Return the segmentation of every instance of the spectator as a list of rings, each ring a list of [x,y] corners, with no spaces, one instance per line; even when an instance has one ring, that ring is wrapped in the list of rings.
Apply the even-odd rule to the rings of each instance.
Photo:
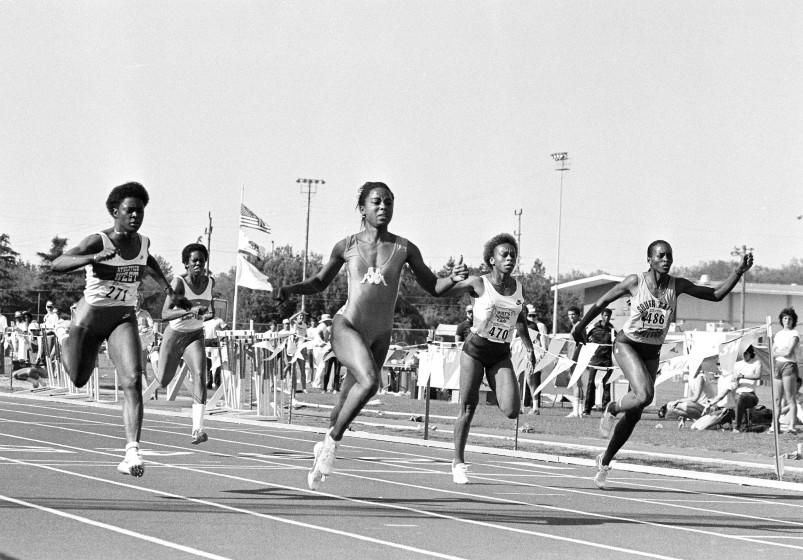
[[[567,417],[579,417],[583,416],[582,408],[583,410],[583,391],[582,376],[572,389],[572,394],[574,398],[572,402],[572,412],[567,415]],[[580,321],[582,314],[577,306],[570,306],[567,311],[567,316],[571,325],[570,328],[570,333],[576,324]],[[569,370],[570,375],[574,371],[574,367]]]
[[[312,335],[314,347],[313,354],[316,375],[315,376],[316,386],[320,385],[323,391],[326,392],[329,379],[329,369],[331,362],[325,358],[331,352],[331,331],[332,319],[330,315],[325,313],[320,316],[319,323]]]
[[[204,336],[204,344],[205,348],[214,348],[219,346],[218,331],[225,329],[227,325],[220,317],[213,317],[203,322]],[[208,371],[207,382],[207,388],[219,387],[221,383],[221,370],[219,365],[213,373],[212,368],[212,360],[207,356],[207,367]]]
[[[546,325],[538,319],[536,309],[533,304],[527,304],[527,324],[537,360],[542,359],[548,348],[548,333]],[[529,389],[532,400],[532,407],[529,414],[540,414],[541,398],[541,393],[535,394],[536,389],[539,387],[542,381],[541,371],[533,369],[525,371],[525,381]]]
[[[754,391],[755,385],[761,376],[761,362],[756,358],[754,349],[751,345],[743,353],[744,360],[736,362],[732,375],[723,375],[720,379],[721,387],[718,393],[705,408],[703,414],[707,413],[708,409],[728,398],[727,408],[735,408],[735,417],[736,421],[733,431],[738,433],[746,428],[746,414],[748,410],[756,406],[759,400]]]
[[[596,398],[596,377],[600,372],[604,371],[602,382],[602,397],[601,404],[603,411],[610,401],[610,386],[608,381],[612,373],[612,346],[616,331],[610,322],[612,311],[607,308],[601,312],[600,319],[587,333],[588,341],[594,343],[600,344],[590,361],[584,373],[586,385],[585,401],[583,415],[589,417]]]
[[[147,383],[147,365],[149,362],[148,356],[155,339],[154,330],[154,322],[150,313],[146,310],[141,308],[141,294],[137,294],[135,302],[135,310],[139,336],[143,354],[142,358],[143,362],[143,374]]]
[[[466,316],[465,320],[458,324],[456,331],[456,342],[461,342],[465,341],[468,335],[473,324],[473,305],[468,305],[465,310]]]
[[[31,348],[29,329],[29,324],[24,313],[20,311],[16,311],[14,318],[14,324],[11,337],[12,357],[12,369],[16,370],[29,365],[29,352]]]
[[[5,316],[0,313],[0,375],[5,373],[5,358],[6,340],[5,338],[8,327],[8,322]]]
[[[794,309],[790,307],[782,310],[779,315],[779,320],[783,328],[775,334],[772,348],[775,355],[775,370],[773,376],[774,392],[775,396],[773,426],[781,423],[782,402],[785,400],[792,410],[787,421],[780,426],[783,432],[796,433],[795,427],[797,419],[795,412],[796,394],[796,385],[799,375],[797,363],[797,349],[799,345],[799,335],[795,329],[797,322],[797,315]]]
[[[45,305],[46,312],[42,319],[42,324],[44,331],[43,335],[46,339],[40,347],[37,359],[37,363],[44,364],[44,358],[45,346],[48,350],[49,358],[52,360],[56,354],[56,350],[57,338],[55,332],[60,320],[58,310],[54,305],[52,301],[48,300]]]

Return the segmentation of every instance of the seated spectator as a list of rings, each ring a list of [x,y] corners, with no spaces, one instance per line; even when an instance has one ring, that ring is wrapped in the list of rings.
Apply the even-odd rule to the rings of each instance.
[[[678,427],[682,428],[687,420],[698,420],[703,414],[703,410],[708,399],[716,395],[715,377],[713,371],[704,371],[702,365],[689,380],[689,397],[668,402],[659,409],[658,417],[678,418]]]

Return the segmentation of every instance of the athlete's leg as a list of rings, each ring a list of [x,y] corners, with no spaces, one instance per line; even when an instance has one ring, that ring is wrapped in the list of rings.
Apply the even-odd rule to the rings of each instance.
[[[186,341],[185,334],[175,330],[168,326],[163,335],[159,353],[158,368],[154,373],[156,379],[163,388],[168,386],[175,376],[178,370],[180,362],[186,348]]]
[[[333,321],[332,345],[338,358],[348,371],[336,408],[333,412],[330,433],[333,440],[339,441],[348,427],[371,397],[375,395],[379,387],[379,371],[389,348],[390,332],[380,334],[370,348],[361,334],[341,315],[337,315]]]
[[[782,421],[781,416],[783,408],[784,394],[784,386],[783,379],[780,375],[781,371],[779,371],[778,364],[776,364],[776,370],[773,374],[772,382],[773,384],[773,394],[774,398],[773,407],[773,418],[772,427],[774,428],[778,425],[782,425]]]
[[[484,367],[478,360],[470,356],[462,351],[460,355],[459,401],[458,412],[454,427],[454,464],[464,463],[464,452],[471,424],[479,399],[479,390],[484,374]]]
[[[644,360],[630,344],[616,343],[614,351],[624,377],[629,381],[630,389],[616,404],[612,402],[609,409],[611,413],[615,414],[638,408],[644,408],[652,402],[654,395],[654,382],[658,366],[658,359]]]
[[[86,384],[93,372],[97,360],[98,352],[103,341],[103,336],[84,326],[71,324],[68,333],[62,344],[62,362],[70,378],[76,387],[82,387]]]
[[[652,402],[654,394],[654,382],[659,363],[658,359],[643,360],[632,346],[628,344],[616,344],[614,350],[618,362],[625,377],[630,382],[630,391],[622,397],[619,403],[611,402],[608,408],[608,412],[615,414],[623,411],[624,415],[617,423],[602,459],[601,464],[607,466],[621,447],[626,443],[641,417],[643,409]]]
[[[529,387],[532,401],[532,412],[540,411],[540,405],[541,393],[535,394],[536,389],[541,385],[542,379],[542,373],[540,370],[532,373],[525,373],[527,386]]]
[[[207,373],[206,362],[206,356],[202,338],[198,337],[190,342],[186,347],[183,353],[184,362],[188,367],[193,379],[193,403],[205,404],[207,397],[207,390],[206,377]]]
[[[507,358],[491,366],[487,372],[489,384],[496,395],[497,403],[499,408],[507,418],[514,419],[519,416],[521,400],[517,379],[510,358]]]
[[[111,333],[108,338],[109,355],[118,373],[119,378],[123,393],[123,419],[126,436],[128,443],[139,443],[143,413],[142,390],[142,375],[143,365],[141,360],[142,354],[136,321],[125,321],[118,325]]]

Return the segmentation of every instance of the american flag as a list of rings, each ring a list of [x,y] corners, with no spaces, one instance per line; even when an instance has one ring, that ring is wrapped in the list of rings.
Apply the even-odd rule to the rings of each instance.
[[[270,227],[261,219],[243,204],[241,204],[240,226],[255,229],[270,234],[271,232]]]

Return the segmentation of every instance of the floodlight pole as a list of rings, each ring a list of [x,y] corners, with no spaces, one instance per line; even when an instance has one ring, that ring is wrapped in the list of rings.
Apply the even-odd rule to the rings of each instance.
[[[741,281],[741,290],[740,313],[740,329],[745,329],[745,308],[746,286],[746,282],[747,270],[742,274]],[[740,247],[736,247],[731,251],[731,255],[741,259],[746,254],[751,253],[755,250],[752,248],[748,248],[745,244]]]
[[[522,209],[514,210],[514,214],[517,218],[517,229],[515,233],[517,240],[517,245],[518,245],[516,266],[514,276],[519,276],[521,273],[520,267],[521,257],[521,216],[523,211]]]
[[[307,195],[306,225],[305,242],[305,248],[303,258],[302,282],[306,280],[307,275],[308,253],[309,230],[310,218],[311,195],[317,192],[317,188],[319,184],[325,184],[325,181],[320,179],[298,178],[296,182],[300,185],[300,192]],[[305,313],[305,296],[302,294],[301,303],[301,311]]]
[[[553,308],[553,317],[552,332],[554,335],[557,331],[558,313],[558,291],[560,263],[561,235],[563,186],[565,172],[569,170],[569,160],[567,152],[557,152],[550,155],[556,164],[555,170],[560,172],[559,211],[558,212],[557,242],[556,253],[555,278],[555,288]]]

